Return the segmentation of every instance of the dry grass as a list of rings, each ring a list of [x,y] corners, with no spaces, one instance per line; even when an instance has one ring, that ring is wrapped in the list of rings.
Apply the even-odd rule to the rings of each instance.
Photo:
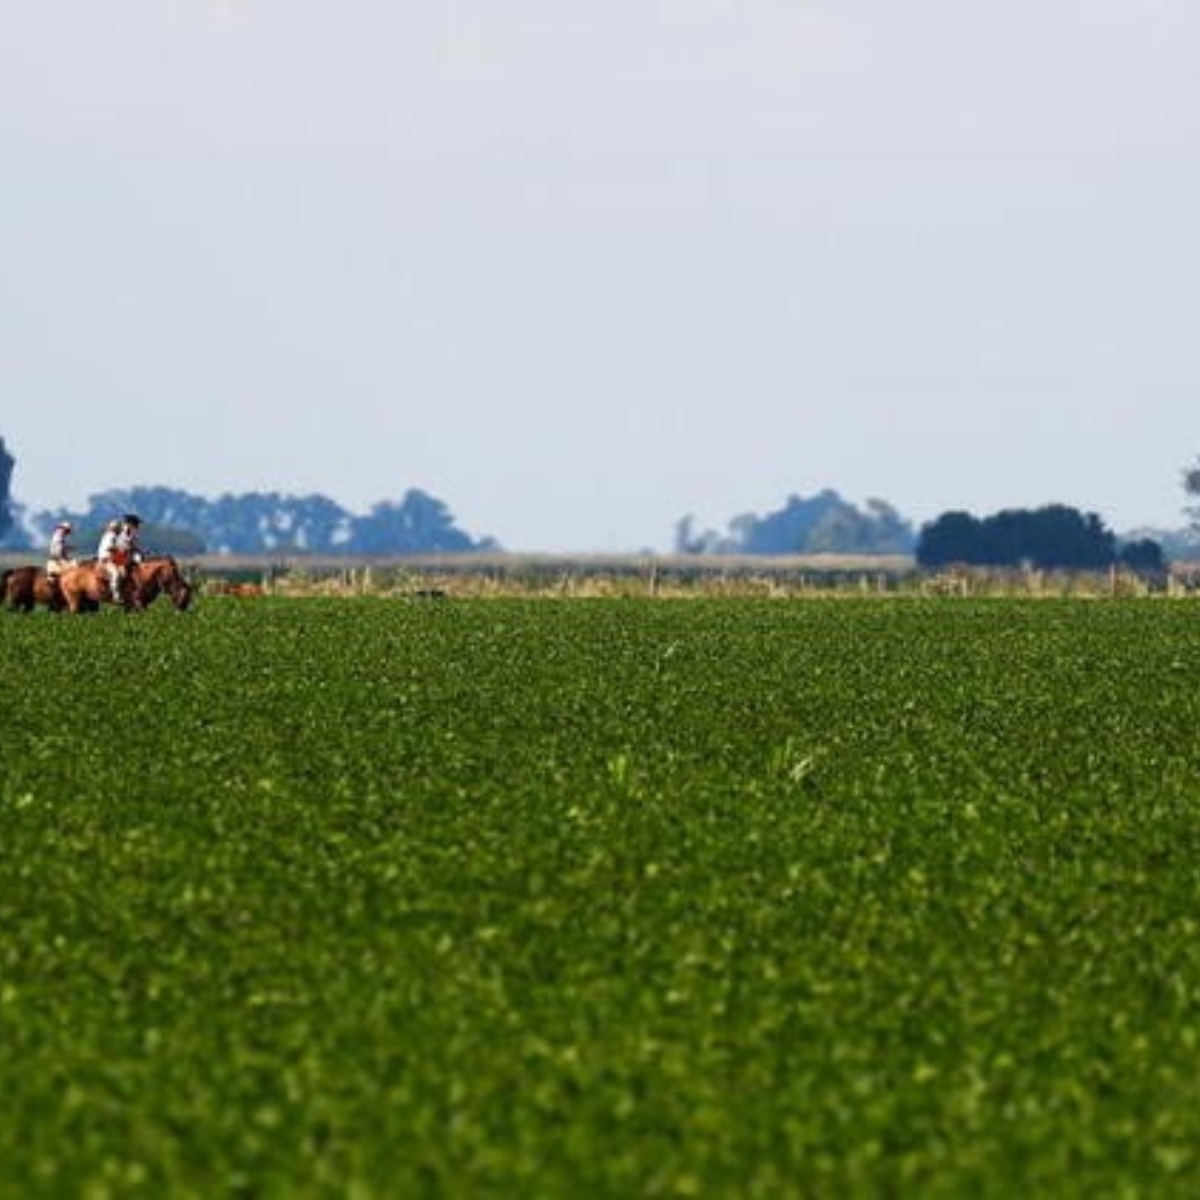
[[[377,557],[209,555],[186,560],[185,567],[207,594],[253,599],[261,595],[308,596],[382,595],[424,600],[521,596],[553,598],[648,597],[671,599],[705,597],[791,598],[877,596],[961,597],[1014,596],[1032,597],[1189,596],[1200,590],[1200,563],[1176,563],[1164,579],[1148,579],[1125,572],[1082,572],[964,568],[924,573],[909,556],[796,555],[790,556],[489,554]],[[0,555],[0,569],[35,560],[37,555]]]
[[[647,597],[666,599],[709,597],[810,598],[879,595],[934,597],[1024,596],[1028,597],[1187,596],[1200,587],[1200,572],[1191,567],[1175,570],[1162,579],[1148,579],[1124,571],[1098,572],[962,569],[932,573],[920,571],[911,558],[900,556],[791,556],[787,557],[498,555],[494,554],[370,560],[295,560],[284,562],[214,560],[196,565],[213,579],[249,583],[275,595],[386,595],[424,600],[518,596],[556,598]]]

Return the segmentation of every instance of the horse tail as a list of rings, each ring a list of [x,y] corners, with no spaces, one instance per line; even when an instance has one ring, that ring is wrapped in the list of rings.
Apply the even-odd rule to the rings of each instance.
[[[14,573],[13,569],[5,569],[0,575],[0,604],[7,600],[8,594],[9,579]]]

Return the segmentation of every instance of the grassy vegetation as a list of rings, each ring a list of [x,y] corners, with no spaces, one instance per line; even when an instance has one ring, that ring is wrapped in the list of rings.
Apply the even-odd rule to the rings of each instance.
[[[1200,698],[1200,622],[1192,605],[1131,601],[461,602],[210,600],[190,615],[0,618],[0,1195],[1013,1195],[1193,1195],[1200,1184]]]

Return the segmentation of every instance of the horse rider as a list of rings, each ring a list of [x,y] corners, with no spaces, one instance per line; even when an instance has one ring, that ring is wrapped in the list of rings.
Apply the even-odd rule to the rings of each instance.
[[[123,598],[123,585],[125,574],[126,548],[122,544],[121,536],[123,527],[121,520],[113,519],[106,525],[97,548],[98,567],[105,575],[109,584],[113,600],[119,603]]]
[[[66,520],[56,523],[51,537],[46,568],[46,574],[49,579],[53,579],[67,570],[77,565],[73,550],[69,543],[69,537],[72,532],[72,524]]]
[[[136,513],[126,513],[121,520],[118,536],[118,547],[127,553],[127,560],[131,565],[141,562],[144,557],[139,541],[141,518]]]

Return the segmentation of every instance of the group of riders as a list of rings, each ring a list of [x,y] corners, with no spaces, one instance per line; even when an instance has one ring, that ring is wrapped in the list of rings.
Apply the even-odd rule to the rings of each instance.
[[[107,579],[112,599],[122,598],[129,565],[138,563],[144,557],[139,542],[141,520],[135,513],[127,513],[122,517],[108,522],[98,544],[95,561]],[[80,565],[69,540],[73,532],[71,521],[63,520],[55,525],[50,541],[46,572],[47,578],[53,581],[66,572]]]
[[[0,599],[13,608],[28,611],[39,603],[54,610],[77,612],[94,611],[104,603],[118,604],[128,610],[143,608],[161,592],[170,596],[177,609],[186,608],[191,598],[191,588],[171,556],[147,556],[139,542],[142,522],[136,513],[127,513],[106,523],[93,559],[79,560],[71,543],[73,528],[69,520],[58,521],[52,532],[45,568],[23,567],[4,572],[0,579]]]

